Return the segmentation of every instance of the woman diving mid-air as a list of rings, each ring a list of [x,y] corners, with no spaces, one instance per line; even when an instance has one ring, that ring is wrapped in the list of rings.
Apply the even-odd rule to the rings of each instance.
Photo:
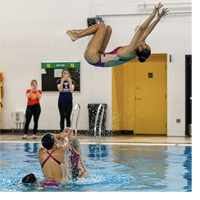
[[[123,64],[137,57],[140,62],[145,62],[148,57],[150,56],[151,52],[149,45],[147,45],[145,41],[147,37],[152,31],[162,17],[168,13],[168,8],[164,8],[160,13],[159,9],[164,6],[160,3],[154,7],[153,11],[146,21],[142,24],[135,34],[131,41],[129,45],[119,47],[108,53],[104,53],[110,39],[112,31],[111,27],[107,26],[103,23],[96,24],[91,26],[84,30],[69,30],[66,32],[70,37],[73,42],[80,38],[90,35],[94,35],[88,44],[84,56],[87,62],[92,65],[99,67],[111,67]],[[157,12],[157,19],[151,24],[150,24],[155,16]]]

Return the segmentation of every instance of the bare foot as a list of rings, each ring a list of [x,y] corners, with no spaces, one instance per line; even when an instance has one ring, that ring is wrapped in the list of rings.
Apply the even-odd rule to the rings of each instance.
[[[67,136],[70,141],[73,141],[79,139],[73,135],[73,130],[71,128],[67,127],[68,128],[65,128],[63,132],[68,134],[67,135]]]
[[[73,42],[77,40],[78,39],[77,35],[78,34],[73,32],[69,30],[65,32],[70,36],[70,37]]]
[[[62,131],[68,134],[73,135],[73,130],[69,127],[67,127]]]

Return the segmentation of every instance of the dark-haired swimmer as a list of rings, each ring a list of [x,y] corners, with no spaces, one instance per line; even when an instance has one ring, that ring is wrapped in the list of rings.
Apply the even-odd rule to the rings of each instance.
[[[39,159],[45,179],[45,182],[55,184],[54,180],[60,183],[64,183],[68,181],[67,176],[67,169],[71,169],[70,172],[72,175],[72,177],[75,177],[75,173],[78,177],[82,177],[86,178],[89,174],[89,173],[82,159],[81,151],[79,141],[78,143],[78,138],[73,135],[73,131],[69,128],[66,128],[64,131],[59,134],[54,134],[48,133],[44,135],[41,141],[42,145],[38,151],[39,157]],[[66,154],[69,150],[71,155],[70,158],[71,160],[68,162],[65,158]]]
[[[32,173],[28,174],[22,179],[23,184],[24,183],[30,183],[39,184],[39,183],[36,176]]]
[[[53,186],[57,187],[59,186],[59,182],[55,180],[50,180],[52,181],[46,180],[44,180],[40,182],[38,182],[37,178],[33,173],[29,173],[31,174],[27,174],[22,180],[22,184],[23,183],[27,184],[26,183],[32,184],[36,184],[35,185],[44,187]]]
[[[54,134],[50,133],[47,133],[42,137],[41,141],[42,145],[39,149],[38,151],[39,157],[39,161],[41,165],[44,177],[46,181],[46,182],[50,182],[54,183],[56,181],[59,183],[64,183],[68,181],[66,176],[63,175],[63,169],[66,168],[65,158],[64,160],[65,151],[70,147],[69,141],[67,135],[67,133]],[[62,145],[57,148],[58,140],[58,139],[62,139],[64,141],[63,145]]]
[[[150,56],[151,52],[149,45],[147,45],[145,41],[147,37],[151,32],[163,16],[167,14],[168,10],[167,8],[163,9],[160,14],[159,9],[163,6],[160,2],[159,4],[155,6],[152,13],[147,20],[143,23],[135,34],[129,45],[119,47],[108,53],[104,53],[107,46],[111,36],[112,30],[110,26],[107,26],[103,23],[96,24],[91,26],[84,30],[69,30],[66,32],[70,37],[73,42],[80,38],[90,35],[94,35],[88,44],[84,56],[87,62],[92,65],[99,67],[111,67],[115,66],[120,65],[136,58],[137,55],[139,62],[145,62],[148,57]],[[155,16],[157,12],[157,19],[151,24],[150,24]]]

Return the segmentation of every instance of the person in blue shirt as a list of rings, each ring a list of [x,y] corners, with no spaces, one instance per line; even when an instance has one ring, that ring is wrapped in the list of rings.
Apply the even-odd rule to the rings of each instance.
[[[58,105],[59,110],[60,114],[60,127],[61,133],[64,129],[64,127],[70,127],[70,118],[72,110],[73,103],[73,99],[72,94],[75,88],[74,81],[72,81],[71,76],[69,69],[63,69],[61,75],[61,80],[60,78],[57,82],[57,87],[59,92]],[[64,124],[65,118],[66,120],[66,126]]]

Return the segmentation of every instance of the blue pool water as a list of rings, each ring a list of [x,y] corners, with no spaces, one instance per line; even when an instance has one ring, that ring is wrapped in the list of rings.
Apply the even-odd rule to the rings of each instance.
[[[192,192],[192,170],[191,166],[192,152],[192,146],[146,146],[104,145],[82,144],[81,147],[84,161],[91,175],[86,179],[79,179],[73,182],[71,181],[57,188],[55,187],[42,187],[26,185],[22,184],[21,181],[24,176],[29,173],[34,173],[40,181],[43,179],[41,168],[38,159],[37,151],[40,145],[39,143],[0,143],[0,159],[1,163],[0,170],[0,192],[13,192],[18,191],[22,192],[27,191],[33,192],[34,191],[40,192],[41,191],[88,191],[103,192],[107,191],[112,192],[161,192],[165,191],[176,192]]]

